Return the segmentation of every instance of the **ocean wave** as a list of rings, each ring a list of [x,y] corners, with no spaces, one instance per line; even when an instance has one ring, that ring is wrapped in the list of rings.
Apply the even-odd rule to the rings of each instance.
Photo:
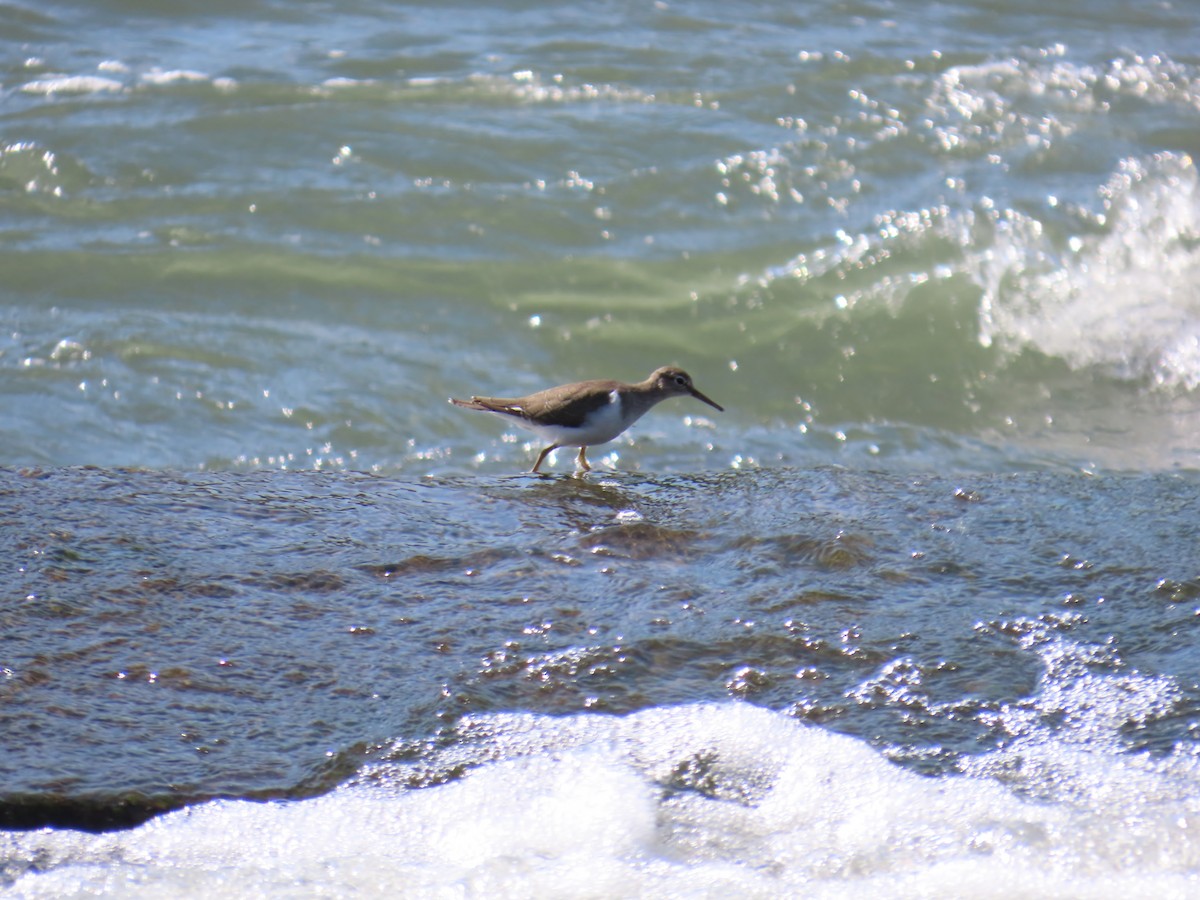
[[[114,93],[126,90],[126,85],[116,79],[92,75],[52,75],[25,83],[20,89],[23,93],[50,96],[60,94],[81,94]]]
[[[1193,390],[1200,385],[1200,300],[1193,289],[1200,274],[1200,206],[1195,165],[1188,155],[1165,152],[1146,159],[1125,159],[1099,191],[1099,213],[1076,212],[1072,218],[1079,227],[1077,233],[1052,232],[1033,216],[1012,209],[993,216],[993,243],[976,251],[982,289],[980,341],[1017,351],[1026,346],[1068,362],[1073,368],[1102,367],[1116,377],[1149,381],[1156,386]]]

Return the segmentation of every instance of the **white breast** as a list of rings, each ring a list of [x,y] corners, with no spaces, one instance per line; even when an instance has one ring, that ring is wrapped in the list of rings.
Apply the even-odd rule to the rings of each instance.
[[[610,441],[623,432],[633,422],[623,418],[621,396],[614,390],[609,395],[608,403],[593,412],[583,427],[574,428],[523,423],[527,427],[535,432],[548,442],[568,446],[596,445]]]

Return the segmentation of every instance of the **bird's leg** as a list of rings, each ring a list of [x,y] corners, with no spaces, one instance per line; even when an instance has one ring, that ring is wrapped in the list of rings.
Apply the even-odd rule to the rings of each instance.
[[[548,454],[560,446],[556,444],[552,444],[541,451],[531,471],[534,474],[539,474],[539,468],[542,463]]]
[[[577,460],[581,468],[585,471],[590,471],[591,467],[586,459],[585,453],[586,449],[586,445],[580,447],[580,451]]]

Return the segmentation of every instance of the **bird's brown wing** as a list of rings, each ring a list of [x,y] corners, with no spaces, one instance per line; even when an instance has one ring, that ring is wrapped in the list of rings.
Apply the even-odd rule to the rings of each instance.
[[[451,398],[452,403],[463,408],[493,412],[511,416],[539,424],[549,421],[567,427],[581,426],[589,413],[609,403],[609,393],[621,385],[618,381],[606,381],[563,385],[538,392],[522,398],[500,398],[472,396],[469,401]]]
[[[568,427],[582,426],[589,414],[610,402],[609,396],[611,391],[621,385],[619,381],[598,383],[594,382],[566,385],[542,391],[512,402],[522,416],[534,422],[543,423],[551,420],[555,424]]]

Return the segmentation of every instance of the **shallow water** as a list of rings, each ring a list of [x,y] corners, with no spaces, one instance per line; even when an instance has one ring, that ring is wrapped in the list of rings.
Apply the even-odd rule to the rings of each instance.
[[[1200,484],[1193,475],[1039,474],[917,478],[826,467],[663,477],[402,479],[333,473],[165,473],[84,469],[4,472],[5,556],[21,561],[3,625],[11,662],[4,672],[4,820],[12,827],[57,822],[95,830],[134,824],[157,812],[217,797],[286,798],[315,807],[216,805],[99,841],[52,830],[8,837],[5,870],[27,896],[54,896],[68,884],[204,893],[230,883],[212,867],[259,870],[265,890],[353,891],[373,882],[415,884],[414,893],[486,889],[522,894],[597,856],[608,894],[642,894],[675,877],[701,891],[726,883],[739,893],[853,884],[887,895],[899,876],[921,891],[943,883],[945,865],[967,865],[978,885],[1016,859],[1073,893],[1083,883],[1104,894],[1114,873],[1155,880],[1182,897],[1195,869],[1195,734],[1200,708],[1195,639],[1200,584],[1194,576],[1194,515]],[[232,846],[215,832],[268,829],[289,850]],[[1142,860],[1114,859],[1103,837],[1115,827]],[[808,795],[813,784],[836,793],[840,808]],[[1002,884],[1032,890],[1031,874],[1008,874]],[[364,853],[381,828],[396,844]],[[585,881],[566,893],[596,895]]]
[[[19,897],[80,893],[338,895],[395,888],[422,895],[839,895],[1195,893],[1198,572],[1195,540],[1200,462],[1196,11],[1179,5],[958,3],[912,8],[891,3],[502,5],[296,4],[8,3],[0,66],[0,557],[9,572],[0,606],[1,824],[0,883]],[[726,412],[675,399],[590,456],[598,471],[571,479],[571,452],[556,453],[547,479],[524,475],[540,447],[495,419],[450,407],[447,396],[517,394],[584,377],[639,379],[664,362],[683,365]]]

